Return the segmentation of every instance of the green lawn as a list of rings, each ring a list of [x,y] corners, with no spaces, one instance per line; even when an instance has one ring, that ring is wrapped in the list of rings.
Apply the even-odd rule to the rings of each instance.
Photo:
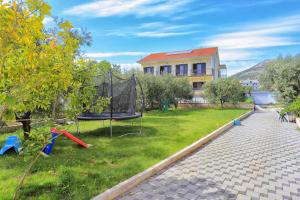
[[[133,135],[124,137],[116,137],[119,135],[129,132],[135,132],[139,130],[139,118],[132,121],[113,122],[113,139],[108,137],[109,133],[108,120],[103,125],[102,121],[80,122],[82,134],[76,136],[93,146],[88,149],[84,149],[62,136],[57,139],[52,152],[49,157],[41,157],[37,164],[33,168],[32,173],[26,180],[25,184],[21,192],[21,199],[88,199],[100,193],[122,181],[142,171],[206,135],[217,128],[246,112],[248,110],[236,109],[226,109],[222,110],[214,109],[204,109],[190,110],[178,110],[165,113],[154,111],[147,113],[143,119],[143,130],[144,134],[140,136]],[[11,199],[19,178],[22,174],[28,164],[24,160],[22,156],[18,156],[11,152],[0,158],[0,199]],[[0,135],[0,144],[2,145],[7,135]],[[75,129],[74,125],[65,129],[74,133]]]

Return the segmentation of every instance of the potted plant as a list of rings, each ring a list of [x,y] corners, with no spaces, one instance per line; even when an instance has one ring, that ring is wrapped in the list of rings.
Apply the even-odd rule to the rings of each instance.
[[[296,122],[299,128],[300,128],[300,96],[298,96],[296,100],[289,105],[285,110],[288,112],[293,112],[296,116]]]

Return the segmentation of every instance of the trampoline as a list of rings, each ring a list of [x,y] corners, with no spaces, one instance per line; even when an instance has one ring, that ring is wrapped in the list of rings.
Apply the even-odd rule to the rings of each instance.
[[[141,113],[137,113],[133,114],[124,112],[120,112],[112,113],[112,117],[110,113],[111,112],[104,112],[102,113],[85,113],[77,117],[78,120],[86,121],[93,120],[111,120],[109,119],[118,120],[124,120],[137,118],[142,117]]]
[[[110,98],[109,105],[104,109],[102,113],[98,113],[92,108],[86,112],[81,114],[76,117],[77,132],[79,133],[79,121],[104,120],[110,120],[110,135],[112,138],[112,120],[126,120],[138,118],[141,118],[140,127],[141,127],[140,132],[141,134],[142,126],[142,120],[144,108],[144,96],[142,87],[140,83],[137,78],[133,74],[130,78],[126,79],[121,78],[115,75],[110,71],[109,73],[105,74],[100,83],[95,86],[96,92],[92,105],[96,105],[98,98]],[[137,106],[137,86],[139,86],[141,95],[140,102],[141,105]],[[136,112],[139,110],[141,112]]]

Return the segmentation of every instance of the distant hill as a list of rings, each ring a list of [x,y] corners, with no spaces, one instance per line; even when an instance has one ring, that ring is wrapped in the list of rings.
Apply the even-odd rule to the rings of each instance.
[[[254,80],[258,80],[260,75],[262,74],[264,70],[267,65],[267,64],[271,62],[271,60],[265,60],[243,71],[236,73],[230,77],[239,80],[249,80],[247,79]]]

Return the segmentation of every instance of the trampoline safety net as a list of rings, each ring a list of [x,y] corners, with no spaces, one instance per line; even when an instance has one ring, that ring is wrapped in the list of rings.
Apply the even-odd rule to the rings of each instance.
[[[111,71],[107,77],[103,82],[96,86],[97,92],[94,101],[94,105],[97,101],[99,97],[111,97],[110,103],[104,110],[102,113],[96,113],[92,108],[88,113],[84,113],[77,117],[78,120],[99,120],[114,119],[118,120],[136,118],[141,117],[142,114],[136,112],[136,103],[137,93],[136,89],[137,85],[137,80],[133,74],[129,79],[121,79],[117,77],[113,77]]]

